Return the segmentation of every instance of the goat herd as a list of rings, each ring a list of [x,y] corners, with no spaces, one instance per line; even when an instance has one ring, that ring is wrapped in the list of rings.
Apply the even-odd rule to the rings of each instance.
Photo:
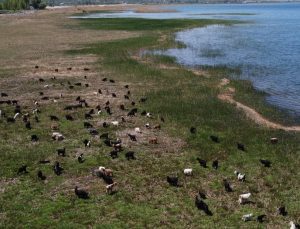
[[[87,100],[77,96],[73,104],[65,105],[64,110],[69,113],[65,115],[65,119],[71,122],[75,120],[70,111],[74,111],[85,108],[89,110],[84,116],[83,128],[87,129],[91,136],[98,136],[106,146],[111,147],[110,157],[113,159],[117,158],[119,153],[124,150],[121,139],[114,139],[109,137],[109,133],[104,133],[100,135],[98,131],[93,124],[88,121],[94,118],[94,116],[106,112],[110,117],[112,114],[112,106],[108,100],[104,105],[104,110],[99,104],[95,108],[91,108]],[[8,116],[3,108],[0,111],[0,120],[11,124],[15,123],[18,119],[22,119],[27,130],[33,129],[31,123],[33,120],[37,126],[40,121],[39,115],[41,112],[41,106],[39,101],[51,100],[55,102],[64,97],[62,93],[61,95],[53,98],[45,96],[43,90],[39,94],[40,98],[34,101],[30,112],[24,112],[18,101],[9,99],[0,101],[0,106],[8,105],[14,107],[14,115]],[[93,175],[102,179],[106,184],[106,192],[111,195],[115,193],[117,184],[113,179],[113,170],[100,166],[92,171]],[[123,87],[127,91],[124,96],[125,101],[129,101],[133,109],[126,109],[124,104],[119,105],[120,111],[127,113],[127,117],[136,117],[138,113],[138,109],[134,101],[130,101],[131,97],[131,93],[128,84]],[[205,201],[208,198],[204,192],[199,191],[195,198],[195,206],[209,216],[214,215]],[[59,128],[55,123],[59,122],[60,118],[54,115],[50,115],[49,118],[54,124],[51,125],[52,133],[51,137],[53,141],[63,141],[66,137],[59,132]],[[266,214],[255,216],[251,213],[242,216],[243,221],[248,221],[255,220],[260,223],[264,223],[267,217]],[[239,195],[238,202],[240,205],[251,203],[251,193],[244,193]],[[126,115],[123,115],[120,121],[116,120],[102,123],[103,129],[111,126],[118,126],[119,122],[126,123]],[[180,187],[179,177],[171,175],[166,177],[167,183],[171,186]],[[74,188],[76,197],[83,199],[88,199],[90,194],[86,191],[77,187]],[[54,173],[59,176],[63,173],[64,169],[58,161],[55,161],[52,168]],[[243,183],[246,179],[246,175],[238,171],[233,171],[239,181]],[[223,183],[225,191],[229,193],[233,191],[229,181],[224,178]],[[126,160],[136,160],[135,151],[129,151],[125,153]],[[76,83],[72,84],[68,80],[67,87],[72,90],[75,86],[82,86],[89,87],[89,84]],[[28,173],[27,169],[27,165],[21,165],[16,174],[20,175]],[[66,148],[60,148],[56,150],[58,156],[66,157]],[[271,161],[264,159],[260,159],[260,163],[267,168],[272,166]],[[285,207],[282,206],[277,209],[279,215],[285,216],[288,214]],[[36,173],[39,180],[47,180],[46,175],[40,170]],[[197,160],[201,167],[207,168],[207,161],[198,157]],[[194,171],[190,168],[185,168],[183,172],[185,176],[192,176]],[[130,141],[137,142],[137,138],[135,134],[129,133],[127,135]],[[144,128],[151,129],[160,129],[161,125],[152,126],[147,122]],[[91,147],[91,140],[85,138],[82,143],[85,147]],[[214,135],[210,135],[211,142],[220,143],[219,137]],[[236,143],[237,150],[246,151],[246,147],[241,143]],[[217,159],[212,162],[212,168],[218,170],[220,165]],[[78,163],[83,163],[86,161],[82,153],[77,157]],[[31,135],[31,142],[38,142],[40,137],[35,134]],[[290,229],[300,228],[299,224],[290,221]],[[152,114],[143,110],[140,114],[148,118],[152,118]],[[158,144],[158,139],[155,137],[149,139],[149,144]],[[103,78],[102,81],[113,84],[116,82],[111,79]],[[196,134],[198,130],[194,127],[190,127],[190,134]],[[40,160],[39,164],[50,164],[51,160]],[[102,90],[99,89],[92,94],[95,95],[103,95]],[[271,138],[270,141],[274,145],[278,142],[278,138]],[[143,132],[137,126],[134,130],[137,134]],[[4,98],[9,96],[6,92],[1,92],[1,97]],[[45,89],[50,89],[51,85],[46,84],[42,86]],[[142,98],[138,101],[142,103],[146,102],[147,98]],[[45,80],[39,77],[39,83],[44,84]],[[110,93],[111,98],[115,98],[118,96],[114,93]],[[161,116],[160,121],[163,122],[166,121]],[[89,68],[84,68],[84,71],[89,71]],[[68,72],[73,68],[67,68]],[[55,76],[51,80],[56,81]],[[36,70],[40,66],[35,66]],[[83,79],[88,79],[85,75]],[[62,82],[60,85],[65,86]],[[54,72],[58,72],[57,68]]]

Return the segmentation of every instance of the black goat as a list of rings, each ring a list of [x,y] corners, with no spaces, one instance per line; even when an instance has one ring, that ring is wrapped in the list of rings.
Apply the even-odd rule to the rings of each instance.
[[[229,182],[225,179],[224,178],[223,183],[224,187],[226,192],[232,192],[233,191],[231,187]]]
[[[122,104],[121,103],[120,108],[121,110],[125,110],[125,106]]]
[[[136,159],[134,154],[136,153],[132,151],[128,151],[125,155],[126,159],[129,160],[135,160]]]
[[[66,149],[64,148],[60,148],[62,149],[57,149],[57,154],[60,156],[65,157],[66,155]]]
[[[23,165],[19,168],[18,169],[17,174],[20,175],[20,174],[24,174],[28,173],[27,169],[27,165]]]
[[[266,215],[264,214],[262,215],[257,216],[256,220],[260,223],[263,223],[265,219]]]
[[[129,100],[129,96],[128,95],[124,95],[124,98],[128,100]]]
[[[106,122],[103,122],[102,126],[105,128],[108,128],[109,126],[110,125]]]
[[[110,155],[112,159],[118,158],[118,151],[114,150],[110,152]]]
[[[213,142],[217,143],[221,142],[220,141],[218,136],[211,135],[210,138]]]
[[[25,128],[29,130],[32,129],[31,124],[29,121],[25,123]]]
[[[283,206],[282,206],[278,208],[278,214],[283,216],[287,216],[288,214],[288,212],[287,212],[285,207]]]
[[[54,166],[53,167],[54,173],[58,176],[62,174],[62,171],[65,170],[61,167],[59,162],[55,162]]]
[[[84,128],[93,128],[93,125],[88,122],[84,122]]]
[[[135,115],[137,112],[137,108],[135,108],[131,109],[128,113],[127,116],[135,116]]]
[[[212,167],[217,170],[219,166],[219,164],[218,160],[214,160],[212,164]]]
[[[79,163],[82,163],[86,160],[83,158],[83,154],[81,152],[80,157],[79,155],[77,159]]]
[[[128,135],[131,141],[137,141],[136,136],[132,134],[128,133]]]
[[[271,162],[268,160],[260,159],[260,162],[266,167],[271,167]]]
[[[207,168],[207,164],[206,160],[201,159],[197,157],[198,158],[196,158],[200,165],[201,166],[205,168]]]
[[[191,127],[190,130],[191,133],[194,134],[195,134],[197,130],[196,129],[195,127]]]
[[[37,175],[40,180],[46,180],[46,177],[47,176],[43,175],[42,171],[39,170],[37,174]]]
[[[70,121],[74,121],[74,119],[70,114],[66,114],[68,115],[65,115],[66,120]]]
[[[92,128],[90,128],[89,131],[90,134],[94,136],[98,135],[99,133],[96,129]]]
[[[75,188],[75,193],[78,198],[85,199],[89,199],[89,195],[88,192],[87,192],[83,190],[79,190],[77,186]]]
[[[112,97],[115,97],[113,98],[117,97],[115,93],[112,93]]]
[[[46,164],[50,163],[50,160],[40,160],[39,163],[42,164]]]
[[[209,209],[208,205],[202,200],[197,196],[195,198],[195,206],[200,210],[204,211],[206,215],[211,216],[213,215],[211,211]]]
[[[57,116],[51,115],[49,116],[51,121],[59,121],[59,118]]]
[[[239,143],[237,143],[237,149],[242,151],[246,151],[245,146],[243,144]]]
[[[86,147],[90,147],[91,146],[91,142],[89,140],[85,139],[83,142],[85,146]]]
[[[111,79],[110,78],[109,82],[114,83],[115,83],[115,80]]]
[[[38,136],[34,134],[35,135],[31,135],[31,141],[36,142],[39,140]]]
[[[8,97],[8,94],[3,92],[1,93],[1,97]]]
[[[167,176],[167,182],[172,186],[178,187],[179,185],[178,184],[178,180],[179,180],[177,176]]]

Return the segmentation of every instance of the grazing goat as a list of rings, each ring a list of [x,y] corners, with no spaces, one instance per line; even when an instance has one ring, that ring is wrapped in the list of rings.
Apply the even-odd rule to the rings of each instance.
[[[242,219],[244,222],[251,221],[253,218],[253,214],[252,213],[250,214],[243,215]]]
[[[114,193],[115,192],[114,189],[117,184],[115,181],[114,183],[107,185],[106,186],[106,193],[110,195]]]
[[[239,195],[239,199],[238,200],[239,204],[244,204],[249,203],[249,198],[251,197],[251,193],[245,193],[247,194],[243,194]]]
[[[288,212],[287,212],[285,207],[283,206],[282,206],[278,208],[278,214],[283,216],[287,216],[288,214]]]
[[[238,180],[244,182],[246,178],[245,174],[241,174],[240,172],[236,171],[234,171],[234,174],[237,176]]]
[[[18,169],[17,174],[20,175],[20,174],[24,174],[28,173],[27,169],[27,165],[23,165],[19,168]]]
[[[207,164],[206,160],[201,159],[197,157],[198,158],[196,158],[200,165],[201,166],[205,168],[207,168]]]
[[[16,118],[21,114],[18,112],[14,115],[13,119],[16,120]]]
[[[256,222],[263,223],[266,217],[266,215],[264,214],[257,216],[256,220],[258,221]]]
[[[84,68],[84,71],[89,71],[91,69],[88,68]]]
[[[108,128],[109,126],[110,125],[106,122],[103,122],[102,126],[105,128]]]
[[[178,187],[179,186],[178,183],[178,177],[176,176],[167,176],[167,182],[172,186]]]
[[[41,180],[46,180],[46,176],[44,175],[43,174],[41,170],[39,170],[37,174],[38,178]]]
[[[196,128],[195,127],[191,127],[190,129],[190,133],[195,134],[196,132]]]
[[[229,182],[225,179],[223,181],[224,187],[226,192],[233,192],[232,188],[231,187]]]
[[[127,85],[123,86],[127,89],[129,88],[129,85]]]
[[[78,159],[77,157],[79,163],[82,163],[86,160],[83,158],[83,154],[81,153],[79,157],[78,155]]]
[[[208,206],[204,201],[199,198],[199,196],[196,196],[195,199],[195,206],[200,210],[204,211],[206,215],[211,216],[213,215],[211,211],[210,211]]]
[[[87,192],[83,190],[79,190],[77,186],[75,188],[75,193],[78,198],[85,199],[89,199],[89,195],[88,192]]]
[[[86,139],[83,141],[83,142],[85,146],[86,147],[90,147],[91,145],[91,141]]]
[[[62,171],[65,170],[61,167],[59,162],[55,162],[54,166],[53,167],[54,173],[58,176],[62,174]]]
[[[61,133],[57,132],[53,132],[52,135],[52,139],[57,141],[61,141],[65,139],[65,138]]]
[[[134,155],[136,153],[132,151],[128,151],[125,155],[126,159],[129,160],[135,160],[136,159]]]
[[[135,102],[133,100],[131,103],[132,106],[135,106]]]
[[[132,134],[128,133],[127,135],[128,135],[131,141],[137,141],[136,136]]]
[[[151,127],[149,123],[146,123],[145,126],[147,129],[151,129]]]
[[[217,136],[211,135],[210,137],[213,142],[218,143],[220,142],[219,137]]]
[[[218,169],[219,165],[219,164],[218,160],[214,160],[212,163],[212,167],[216,170]]]
[[[242,151],[246,151],[245,148],[245,146],[243,144],[239,143],[237,143],[237,149]]]
[[[31,141],[36,142],[39,140],[38,136],[34,134],[35,135],[31,135]]]
[[[147,112],[145,110],[141,112],[142,117],[143,116],[146,116]]]
[[[186,168],[188,169],[184,169],[184,171],[183,171],[186,176],[192,176],[193,172],[194,171],[190,168]]]
[[[66,155],[66,149],[64,148],[60,149],[57,149],[57,154],[60,156],[65,157]]]
[[[271,162],[268,160],[260,159],[260,161],[264,166],[265,167],[271,167]]]

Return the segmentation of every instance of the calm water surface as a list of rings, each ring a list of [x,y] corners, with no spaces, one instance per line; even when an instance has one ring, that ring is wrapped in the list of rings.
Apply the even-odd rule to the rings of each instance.
[[[175,57],[178,63],[191,67],[197,67],[205,65],[213,66],[224,65],[232,67],[240,67],[242,72],[239,77],[243,79],[248,79],[252,81],[256,89],[264,91],[268,94],[266,100],[270,103],[286,110],[292,114],[300,117],[300,3],[281,3],[279,4],[239,4],[197,5],[186,5],[170,6],[166,8],[177,10],[177,12],[171,13],[137,13],[130,11],[117,13],[99,14],[92,14],[84,17],[93,18],[106,17],[110,18],[115,17],[150,18],[155,19],[184,18],[202,18],[235,19],[249,21],[249,23],[231,26],[225,26],[215,25],[204,28],[199,28],[178,32],[175,39],[186,44],[186,48],[180,49],[173,49],[158,51],[159,53]]]

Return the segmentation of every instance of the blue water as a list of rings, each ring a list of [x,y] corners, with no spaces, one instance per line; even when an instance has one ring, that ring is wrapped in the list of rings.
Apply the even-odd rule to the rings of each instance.
[[[132,11],[113,13],[88,15],[88,17],[134,17],[158,19],[179,18],[203,18],[236,19],[250,22],[249,23],[231,26],[223,26],[217,25],[183,31],[176,33],[175,40],[185,43],[186,47],[181,49],[171,49],[159,51],[163,54],[175,57],[178,63],[190,67],[200,67],[204,65],[214,66],[223,65],[241,68],[241,73],[240,78],[251,80],[255,88],[263,91],[267,93],[266,100],[270,103],[288,111],[292,114],[300,117],[300,3],[279,3],[275,4],[230,4],[180,5],[166,7],[178,11],[173,13],[136,13]]]

